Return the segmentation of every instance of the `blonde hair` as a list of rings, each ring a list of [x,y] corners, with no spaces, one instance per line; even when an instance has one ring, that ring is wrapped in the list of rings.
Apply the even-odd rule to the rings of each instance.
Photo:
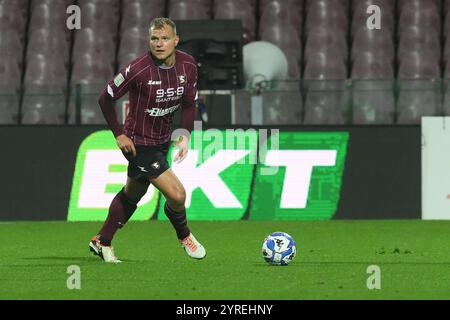
[[[150,24],[149,31],[150,33],[152,28],[156,29],[160,29],[165,28],[163,27],[167,25],[169,26],[173,29],[174,35],[177,35],[176,26],[174,22],[170,19],[165,17],[157,17],[152,20]]]

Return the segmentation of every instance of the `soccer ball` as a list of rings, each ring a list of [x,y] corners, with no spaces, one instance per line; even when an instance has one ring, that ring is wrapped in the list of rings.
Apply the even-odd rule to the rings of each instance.
[[[292,262],[295,257],[297,252],[295,240],[288,234],[283,232],[274,232],[265,238],[263,243],[262,250],[263,257],[268,264],[277,265],[287,265]]]

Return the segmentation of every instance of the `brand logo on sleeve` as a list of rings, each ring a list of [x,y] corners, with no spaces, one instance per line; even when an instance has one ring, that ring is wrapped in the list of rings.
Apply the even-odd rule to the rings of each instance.
[[[124,76],[120,73],[114,78],[114,83],[116,87],[119,87],[125,80]]]

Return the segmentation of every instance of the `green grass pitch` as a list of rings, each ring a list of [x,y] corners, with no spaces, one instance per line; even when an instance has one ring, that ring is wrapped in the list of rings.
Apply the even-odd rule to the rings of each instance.
[[[181,300],[204,299],[389,299],[450,299],[450,222],[406,220],[359,221],[282,221],[190,222],[190,228],[207,249],[207,257],[200,261],[189,258],[178,243],[174,231],[168,222],[131,222],[118,232],[113,243],[117,256],[125,262],[118,265],[107,264],[87,251],[89,239],[100,227],[102,223],[33,222],[0,223],[0,299],[172,299]],[[282,267],[270,266],[262,259],[261,247],[264,237],[274,231],[283,231],[292,235],[296,241],[299,253],[291,265]],[[373,264],[380,268],[381,289],[368,290],[367,281],[372,274],[366,270]],[[81,288],[69,290],[66,281],[73,274],[66,272],[70,265],[79,266]]]

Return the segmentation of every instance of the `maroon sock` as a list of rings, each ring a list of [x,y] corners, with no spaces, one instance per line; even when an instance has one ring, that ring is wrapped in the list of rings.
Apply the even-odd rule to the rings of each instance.
[[[167,202],[166,201],[164,208],[165,213],[169,219],[175,229],[178,239],[183,239],[187,237],[190,233],[190,231],[187,225],[186,212],[185,208],[184,210],[180,212],[176,212],[168,206]]]
[[[130,218],[137,208],[137,204],[127,197],[123,188],[115,197],[112,202],[110,206],[108,216],[102,228],[99,232],[100,238],[100,242],[104,245],[110,245],[115,233],[118,229],[123,227]]]

